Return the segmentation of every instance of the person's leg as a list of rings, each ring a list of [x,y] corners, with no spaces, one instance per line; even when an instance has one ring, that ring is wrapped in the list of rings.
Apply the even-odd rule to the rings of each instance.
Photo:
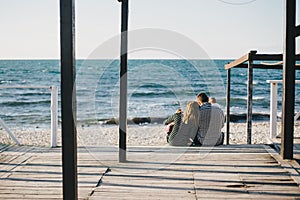
[[[194,139],[192,144],[190,145],[193,146],[202,146],[202,145],[198,139],[197,134]]]
[[[169,143],[169,133],[166,137],[167,143]]]

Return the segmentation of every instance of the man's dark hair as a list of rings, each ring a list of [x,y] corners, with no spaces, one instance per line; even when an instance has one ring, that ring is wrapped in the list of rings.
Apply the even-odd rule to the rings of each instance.
[[[208,102],[208,96],[204,93],[199,93],[197,96],[197,98],[203,102]]]

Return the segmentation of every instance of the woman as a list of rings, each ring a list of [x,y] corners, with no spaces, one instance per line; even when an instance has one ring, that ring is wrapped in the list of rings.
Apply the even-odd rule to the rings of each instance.
[[[178,132],[179,128],[181,124],[182,118],[182,110],[179,108],[174,114],[164,121],[164,124],[167,125],[167,136],[166,136],[168,144],[169,142],[173,140],[175,136]]]
[[[170,145],[177,146],[189,146],[193,143],[198,129],[199,107],[198,103],[194,101],[190,101],[192,102],[188,102],[186,109],[181,120],[181,112],[180,115],[177,112],[166,120],[164,124],[170,124],[168,123],[174,122],[174,126],[167,140]]]

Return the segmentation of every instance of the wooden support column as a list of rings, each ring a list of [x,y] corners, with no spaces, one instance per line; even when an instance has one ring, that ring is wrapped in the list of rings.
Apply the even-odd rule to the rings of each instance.
[[[128,47],[128,6],[129,0],[119,0],[117,1],[122,2],[121,19],[121,40],[120,71],[120,91],[119,112],[119,162],[125,162],[126,160],[126,155],[127,123],[127,64],[128,60],[127,55]]]
[[[296,29],[295,25],[296,21],[296,0],[285,0],[285,7],[286,11],[285,18],[285,33],[284,42],[283,65],[283,84],[282,107],[282,119],[281,142],[281,155],[283,159],[293,159],[293,146],[294,124],[294,119],[295,85],[295,35]]]
[[[231,69],[228,69],[227,72],[227,88],[226,105],[226,144],[229,145],[230,133],[230,95],[231,73]]]
[[[295,32],[295,36],[298,37],[300,36],[300,26],[299,24],[296,28]]]
[[[247,144],[251,144],[252,132],[252,113],[253,95],[253,55],[256,54],[256,51],[250,51],[250,52],[248,55],[248,75],[247,92],[247,120],[246,118],[247,124]]]
[[[75,71],[75,12],[74,14],[75,9],[74,0],[60,0],[60,28],[61,62],[61,103],[62,125],[62,153],[63,175],[63,198],[67,200],[72,200],[77,199],[78,195],[77,172],[77,144],[76,121],[76,106]]]

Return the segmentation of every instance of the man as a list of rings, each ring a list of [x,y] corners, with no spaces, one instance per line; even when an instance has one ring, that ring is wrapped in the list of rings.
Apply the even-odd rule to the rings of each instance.
[[[216,98],[214,97],[209,97],[209,98],[208,102],[213,106],[215,106],[221,108],[221,106],[216,102]]]
[[[199,125],[197,133],[196,138],[201,145],[206,146],[212,146],[219,145],[223,144],[224,140],[224,133],[221,132],[221,130],[224,126],[224,115],[223,111],[219,108],[211,105],[208,101],[209,99],[205,93],[199,93],[197,96],[197,103],[199,104],[200,108],[199,121]]]

